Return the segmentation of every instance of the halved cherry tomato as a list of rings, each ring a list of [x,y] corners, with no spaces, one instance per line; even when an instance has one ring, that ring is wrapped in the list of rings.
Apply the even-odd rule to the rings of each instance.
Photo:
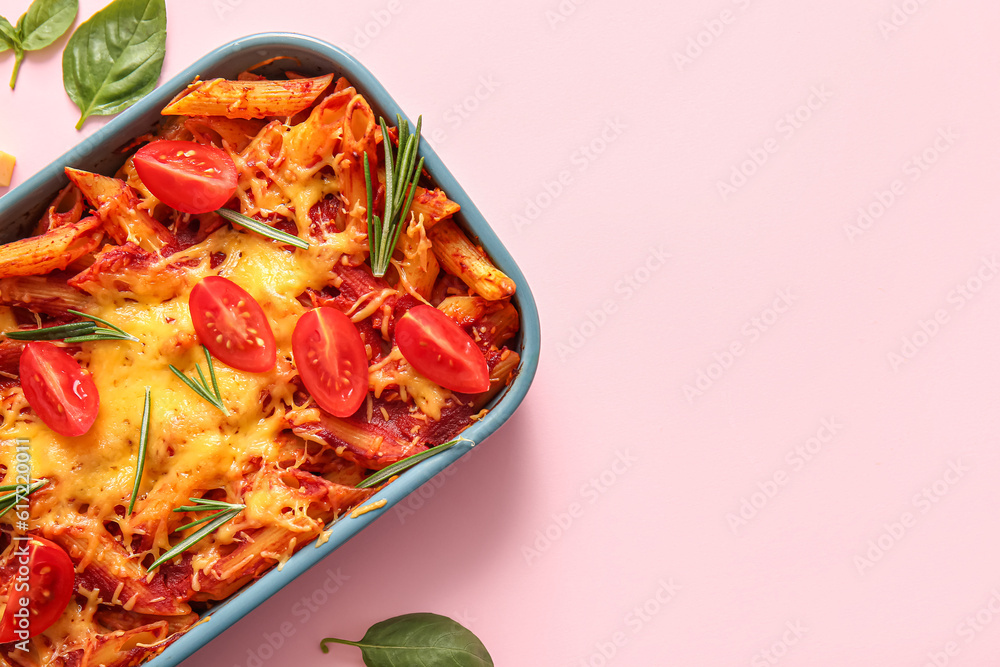
[[[142,182],[157,199],[178,211],[195,214],[204,213],[221,208],[235,193],[237,186],[237,170],[231,157],[224,151],[216,147],[189,141],[158,140],[145,145],[136,152],[133,160],[136,171]]]
[[[395,342],[403,356],[417,371],[442,387],[463,393],[479,393],[488,390],[490,385],[489,370],[485,357],[468,334],[453,320],[438,309],[428,305],[420,305],[410,308],[395,325]]]
[[[74,592],[74,566],[69,556],[60,546],[44,538],[32,536],[26,541],[17,541],[10,555],[7,568],[12,574],[6,608],[0,621],[0,643],[23,640],[38,635],[54,624],[64,612]]]
[[[89,371],[81,367],[69,353],[49,342],[33,341],[26,345],[20,357],[19,372],[23,392],[29,404],[41,420],[54,431],[66,436],[78,436],[87,432],[97,417],[99,405],[99,394]]]
[[[190,293],[189,305],[193,326],[200,339],[214,356],[233,368],[250,372],[265,372],[274,367],[276,362],[276,347],[274,335],[262,307],[250,294],[233,282],[220,276],[209,276],[197,283]]]
[[[296,324],[292,338],[292,351],[298,372],[306,388],[322,409],[337,417],[347,417],[355,412],[365,400],[369,386],[367,355],[360,333],[348,317],[340,311],[330,307],[318,307],[302,315]]]

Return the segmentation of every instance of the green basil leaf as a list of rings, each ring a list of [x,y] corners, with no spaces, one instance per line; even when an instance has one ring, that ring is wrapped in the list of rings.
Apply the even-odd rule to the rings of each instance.
[[[78,0],[34,0],[25,15],[21,36],[22,46],[26,51],[37,50],[50,45],[69,29],[76,17],[78,9]]]
[[[165,50],[166,28],[166,11],[165,0],[115,0],[78,27],[70,39],[63,54],[63,74],[64,86],[72,101],[80,108],[82,115],[76,127],[80,129],[88,116],[114,114],[130,106],[154,89],[161,71]]]
[[[369,667],[396,667],[403,665],[419,664],[423,667],[494,667],[492,659],[484,645],[471,631],[448,617],[430,613],[415,613],[395,617],[373,625],[359,642],[328,638],[321,641],[321,648],[324,653],[328,652],[326,641],[356,646],[361,649],[364,662]]]
[[[13,48],[21,42],[17,37],[16,28],[5,18],[0,15],[0,52]]]

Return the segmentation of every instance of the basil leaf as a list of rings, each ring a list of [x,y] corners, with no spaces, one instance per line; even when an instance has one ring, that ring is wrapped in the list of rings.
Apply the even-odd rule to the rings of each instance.
[[[13,48],[21,41],[17,38],[16,28],[5,18],[0,15],[0,52]]]
[[[34,0],[25,15],[22,27],[21,40],[23,49],[27,51],[40,49],[50,45],[69,29],[76,17],[78,9],[78,0]]]
[[[468,629],[448,617],[430,613],[415,613],[395,617],[373,625],[359,642],[328,638],[321,641],[320,648],[325,653],[329,652],[326,642],[340,643],[355,646],[361,649],[364,662],[369,667],[395,667],[402,665],[418,664],[424,667],[494,667],[492,659],[482,642]]]
[[[115,0],[78,27],[70,39],[63,54],[63,77],[65,90],[83,114],[75,128],[80,129],[88,116],[114,114],[130,106],[154,89],[161,71],[165,49],[166,27],[166,11],[165,0]]]
[[[26,51],[38,50],[51,44],[68,29],[75,19],[79,0],[34,0],[26,13],[22,14],[15,27],[7,20],[0,16],[0,52],[13,48],[15,52],[15,60],[9,88],[14,89],[22,61]]]

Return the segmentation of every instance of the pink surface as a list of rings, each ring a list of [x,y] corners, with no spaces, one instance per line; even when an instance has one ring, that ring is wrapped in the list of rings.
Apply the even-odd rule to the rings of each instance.
[[[446,476],[382,519],[190,659],[186,665],[362,664],[356,650],[342,647],[323,657],[317,641],[327,635],[357,638],[375,621],[404,612],[433,611],[453,616],[475,629],[500,665],[988,665],[1000,654],[1000,409],[1000,183],[999,4],[990,2],[740,0],[608,3],[567,0],[464,3],[397,0],[353,4],[224,0],[207,3],[171,1],[165,78],[232,37],[268,30],[296,30],[351,48],[411,115],[423,114],[426,135],[493,225],[530,280],[542,314],[544,345],[537,379],[523,407],[500,432]],[[59,58],[63,42],[26,60],[16,93],[0,86],[0,149],[18,155],[17,181],[31,175],[104,122],[92,119],[78,134],[75,110],[62,91]],[[28,0],[8,0],[1,11],[16,18]],[[0,75],[10,73],[10,53],[0,56]],[[82,17],[104,2],[82,0]]]

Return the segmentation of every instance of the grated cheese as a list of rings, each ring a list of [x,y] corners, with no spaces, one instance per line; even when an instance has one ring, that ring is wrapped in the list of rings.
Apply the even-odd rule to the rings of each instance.
[[[365,514],[383,508],[387,503],[387,499],[382,499],[374,503],[353,510],[350,515],[351,518],[357,518]]]

